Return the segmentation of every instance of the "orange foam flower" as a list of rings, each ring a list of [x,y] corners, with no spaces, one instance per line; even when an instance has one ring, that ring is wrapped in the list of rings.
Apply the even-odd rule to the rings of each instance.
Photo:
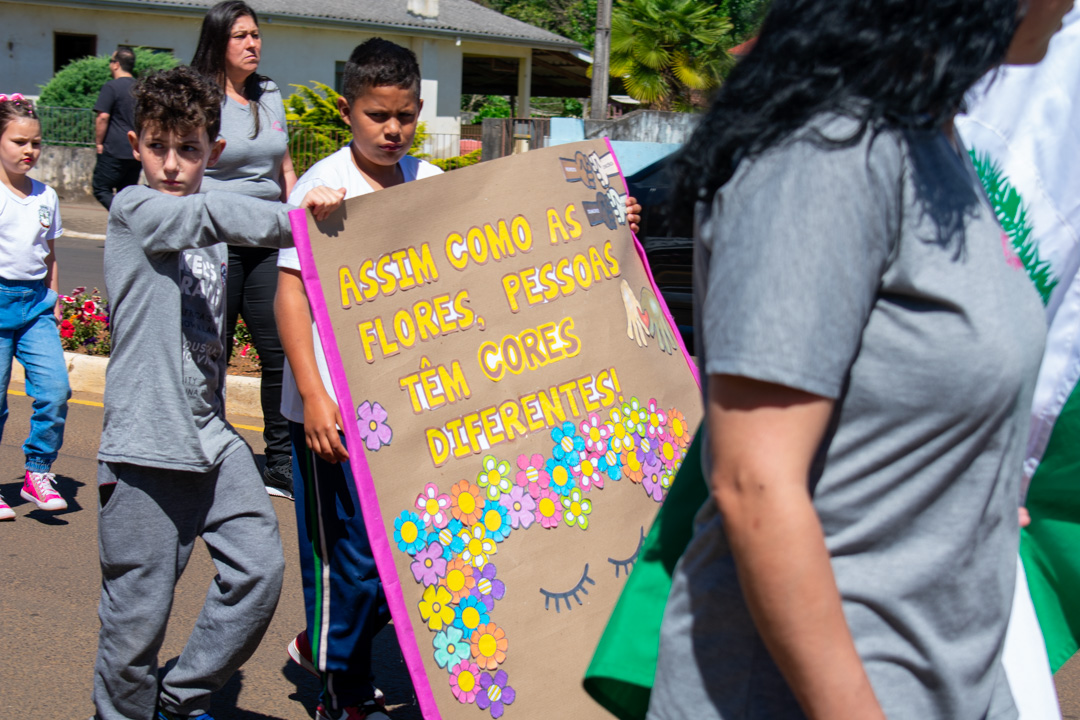
[[[508,641],[503,630],[494,623],[489,623],[478,628],[472,633],[470,640],[471,652],[474,659],[481,668],[489,670],[494,670],[505,660],[508,647]]]
[[[457,603],[463,598],[469,596],[476,583],[473,566],[458,557],[447,563],[445,576],[439,579],[439,586],[445,586],[452,596],[452,602]]]
[[[467,526],[474,525],[482,515],[485,504],[485,499],[478,486],[463,479],[451,487],[451,498],[450,511],[452,516]]]

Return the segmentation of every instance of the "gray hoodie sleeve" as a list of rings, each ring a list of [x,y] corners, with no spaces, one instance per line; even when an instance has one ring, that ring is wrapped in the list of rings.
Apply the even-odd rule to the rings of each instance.
[[[291,205],[258,199],[234,193],[214,191],[179,197],[162,193],[145,186],[130,186],[115,197],[113,212],[147,253],[173,252],[209,246],[221,242],[233,245],[276,247],[292,247],[292,238],[288,212],[296,208]]]

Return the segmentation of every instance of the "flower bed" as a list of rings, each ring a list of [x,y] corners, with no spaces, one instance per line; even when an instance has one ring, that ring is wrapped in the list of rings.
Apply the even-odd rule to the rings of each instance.
[[[109,328],[109,306],[107,301],[101,297],[97,288],[89,291],[84,286],[72,289],[71,295],[60,295],[62,318],[59,330],[62,344],[65,351],[97,356],[109,356],[111,349],[111,338]],[[257,377],[261,375],[261,366],[249,331],[241,318],[237,323],[233,336],[233,347],[228,369],[229,374]]]

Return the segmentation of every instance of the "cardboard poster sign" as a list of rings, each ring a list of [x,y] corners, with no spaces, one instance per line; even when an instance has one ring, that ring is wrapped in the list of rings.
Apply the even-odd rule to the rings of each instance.
[[[606,713],[581,690],[583,672],[702,414],[696,374],[625,221],[625,183],[607,141],[592,141],[534,151],[352,199],[322,224],[296,210],[291,217],[305,283],[343,416],[351,467],[396,630],[424,718],[495,718],[604,717]]]

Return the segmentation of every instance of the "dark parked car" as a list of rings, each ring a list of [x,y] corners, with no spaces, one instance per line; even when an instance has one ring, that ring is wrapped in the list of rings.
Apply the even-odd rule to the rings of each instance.
[[[656,283],[673,317],[688,350],[693,351],[692,286],[692,218],[669,218],[665,207],[670,187],[668,172],[668,158],[664,158],[626,178],[630,195],[637,198],[643,209],[638,238],[643,246]]]

